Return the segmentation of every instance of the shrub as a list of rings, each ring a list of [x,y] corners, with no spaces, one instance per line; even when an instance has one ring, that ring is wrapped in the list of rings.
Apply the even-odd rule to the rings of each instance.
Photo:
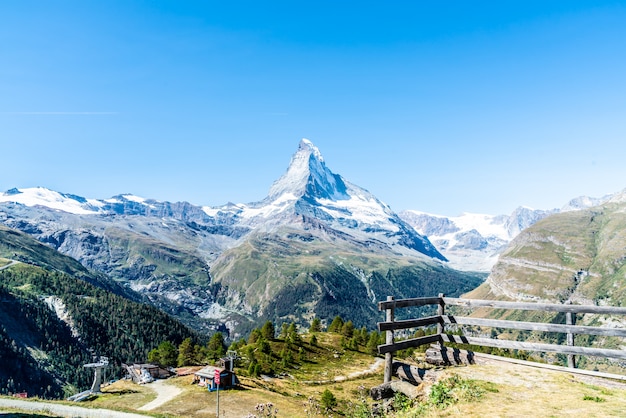
[[[321,396],[321,405],[326,411],[330,411],[337,406],[337,400],[333,393],[328,389],[325,389]]]

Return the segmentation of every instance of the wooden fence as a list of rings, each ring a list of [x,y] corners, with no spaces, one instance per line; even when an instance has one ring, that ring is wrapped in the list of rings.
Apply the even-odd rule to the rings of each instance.
[[[391,382],[393,353],[399,350],[435,343],[442,347],[447,342],[500,348],[559,353],[568,356],[568,367],[575,368],[575,355],[593,356],[626,360],[626,350],[596,348],[576,346],[574,335],[579,334],[618,337],[626,337],[626,328],[611,328],[576,325],[576,314],[590,313],[591,314],[626,315],[626,308],[589,305],[555,304],[497,301],[493,300],[480,300],[444,297],[442,293],[437,297],[427,297],[395,300],[392,296],[388,296],[386,301],[378,302],[379,311],[386,311],[386,321],[378,323],[379,332],[386,331],[386,343],[378,346],[379,354],[385,354],[385,367],[384,382]],[[527,342],[449,334],[445,333],[445,326],[454,324],[520,330],[561,333],[567,334],[566,345]],[[467,317],[446,315],[445,310],[446,305],[470,308],[487,308],[565,313],[565,324],[542,323]],[[437,305],[437,315],[407,320],[395,320],[395,310],[399,308],[424,306]],[[394,342],[394,331],[427,326],[437,325],[436,334]]]

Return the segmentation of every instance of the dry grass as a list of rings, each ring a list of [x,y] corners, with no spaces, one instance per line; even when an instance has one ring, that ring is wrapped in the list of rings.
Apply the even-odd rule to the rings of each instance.
[[[155,399],[157,394],[145,385],[139,385],[127,380],[120,380],[110,385],[102,388],[103,394],[93,400],[86,403],[91,407],[129,411],[133,411]]]
[[[463,400],[444,409],[440,409],[435,406],[422,407],[418,415],[418,409],[404,411],[388,416],[397,418],[420,417],[556,417],[573,416],[596,417],[624,417],[626,409],[626,383],[486,359],[480,361],[485,364],[449,368],[441,371],[439,380],[455,375],[465,380],[472,380],[477,387],[486,388],[478,400],[470,401]],[[240,389],[220,391],[220,416],[226,418],[240,418],[254,412],[255,405],[263,403],[272,403],[279,409],[278,417],[296,417],[321,416],[306,413],[304,409],[310,407],[309,398],[319,401],[324,390],[329,389],[339,401],[338,409],[345,413],[337,416],[350,416],[350,404],[359,403],[370,388],[382,383],[382,370],[363,378],[320,384],[311,384],[292,377],[265,379],[251,379],[240,376]],[[175,417],[187,417],[192,418],[215,417],[217,394],[192,384],[193,377],[189,375],[170,379],[164,383],[182,388],[182,393],[173,400],[145,415],[164,418]],[[153,400],[155,396],[149,385],[139,385],[126,381],[119,381],[103,389],[104,394],[96,399],[82,404],[84,406],[137,412],[138,408]],[[349,370],[344,361],[372,361],[372,357],[357,354],[354,359],[338,359],[339,364]],[[310,377],[321,371],[312,367],[303,377]],[[331,363],[328,375],[340,374]]]
[[[483,393],[478,401],[463,401],[443,409],[432,407],[423,409],[420,415],[415,415],[415,410],[398,413],[396,417],[553,417],[574,416],[597,417],[623,417],[626,410],[626,384],[549,370],[488,360],[485,364],[452,368],[442,371],[440,379],[454,375],[477,382],[479,386],[492,388]],[[305,384],[293,378],[256,379],[240,378],[242,384],[238,390],[220,391],[220,417],[238,418],[254,412],[254,407],[261,403],[272,403],[278,408],[280,417],[306,417],[305,408],[309,407],[307,399],[312,398],[318,401],[325,389],[330,389],[339,401],[339,409],[346,408],[349,402],[355,403],[372,387],[382,383],[382,370],[366,378],[323,384]],[[167,383],[180,387],[184,391],[177,398],[152,412],[158,417],[215,417],[217,394],[192,384],[192,375],[170,379]],[[107,388],[105,395],[92,403],[94,407],[112,407],[133,410],[154,399],[149,385],[141,386],[120,380]]]
[[[559,417],[563,416],[610,417],[626,416],[626,385],[585,376],[481,358],[482,364],[441,370],[439,380],[455,375],[466,381],[470,380],[479,388],[485,389],[478,400],[462,400],[444,409],[423,402],[421,407],[391,415],[399,418],[412,417]],[[271,378],[250,378],[239,376],[240,384],[239,389],[219,391],[220,417],[239,418],[254,413],[256,405],[271,403],[279,410],[278,417],[296,417],[319,416],[311,413],[311,401],[318,404],[325,389],[329,389],[338,400],[337,411],[342,411],[341,416],[350,417],[355,405],[364,402],[373,405],[368,395],[369,389],[382,383],[383,377],[382,365],[368,375],[349,378],[351,373],[368,370],[377,359],[363,353],[337,350],[340,336],[329,333],[319,333],[320,347],[307,349],[307,360],[289,375]],[[143,414],[164,418],[175,417],[202,418],[216,416],[218,394],[192,384],[193,374],[168,379],[164,384],[178,386],[182,391],[177,397],[152,411]],[[96,399],[85,403],[81,406],[138,412],[139,408],[153,400],[156,396],[150,385],[138,385],[128,381],[119,381],[103,389],[104,394]]]
[[[486,391],[478,402],[462,402],[442,410],[434,409],[422,416],[431,417],[557,417],[573,416],[596,417],[624,417],[626,413],[626,385],[602,379],[543,369],[501,362],[492,362],[487,364],[453,368],[446,371],[442,377],[454,374],[481,382],[491,382],[498,392]]]
[[[253,379],[240,377],[240,388],[233,390],[219,391],[220,417],[229,418],[238,418],[254,412],[255,405],[263,403],[272,403],[278,408],[280,417],[297,417],[306,416],[304,411],[310,397],[319,402],[322,392],[327,388],[334,393],[340,404],[356,401],[361,392],[381,383],[383,371],[379,370],[376,374],[367,377],[324,384],[305,384],[291,377],[264,379]],[[192,384],[193,376],[184,376],[170,379],[166,383],[182,388],[183,392],[173,400],[151,412],[165,416],[197,418],[216,416],[217,392],[209,392],[204,388]],[[91,404],[95,407],[133,410],[155,399],[149,385],[138,385],[125,381],[119,381],[104,389],[105,394]],[[361,354],[364,359],[360,359],[350,370],[358,368],[358,364],[365,364],[365,368],[369,367],[375,359]],[[340,373],[332,372],[333,377]],[[368,359],[369,363],[363,360]]]

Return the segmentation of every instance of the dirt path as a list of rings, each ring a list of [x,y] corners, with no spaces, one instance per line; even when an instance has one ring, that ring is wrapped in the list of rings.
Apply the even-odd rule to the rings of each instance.
[[[332,379],[327,380],[311,381],[303,381],[300,383],[306,384],[310,384],[314,385],[334,383],[341,382],[354,379],[374,373],[384,364],[384,359],[380,358],[376,358],[376,360],[371,364],[369,368],[351,373],[346,376],[336,376]]]
[[[376,358],[375,362],[367,369],[351,373],[347,376],[335,376],[334,381],[338,382],[356,378],[374,373],[384,364],[384,359],[380,358]]]
[[[12,410],[29,411],[39,413],[51,413],[61,417],[100,418],[146,418],[145,415],[134,414],[102,409],[92,409],[76,406],[72,406],[46,402],[37,402],[14,399],[0,398],[0,415],[7,410]]]
[[[147,404],[137,409],[139,410],[144,411],[149,411],[159,407],[163,405],[178,396],[182,391],[180,388],[167,384],[165,380],[156,380],[145,387],[147,387],[151,389],[157,393],[157,398]]]
[[[3,270],[8,268],[12,266],[20,263],[20,261],[12,260],[10,260],[12,261],[8,264],[4,266],[0,267],[0,270]]]

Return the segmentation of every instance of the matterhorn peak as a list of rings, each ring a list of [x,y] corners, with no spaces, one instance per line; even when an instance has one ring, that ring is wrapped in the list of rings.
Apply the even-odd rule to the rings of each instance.
[[[315,199],[319,198],[335,200],[347,199],[346,186],[341,176],[333,173],[326,167],[323,157],[318,148],[309,140],[304,138],[300,141],[298,149],[291,159],[290,164],[285,174],[274,183],[270,189],[268,197],[272,200],[280,198],[299,198],[305,196]]]
[[[306,138],[302,138],[299,144],[298,152],[302,151],[309,152],[318,160],[321,162],[325,161],[324,160],[322,155],[318,148],[308,139]]]

